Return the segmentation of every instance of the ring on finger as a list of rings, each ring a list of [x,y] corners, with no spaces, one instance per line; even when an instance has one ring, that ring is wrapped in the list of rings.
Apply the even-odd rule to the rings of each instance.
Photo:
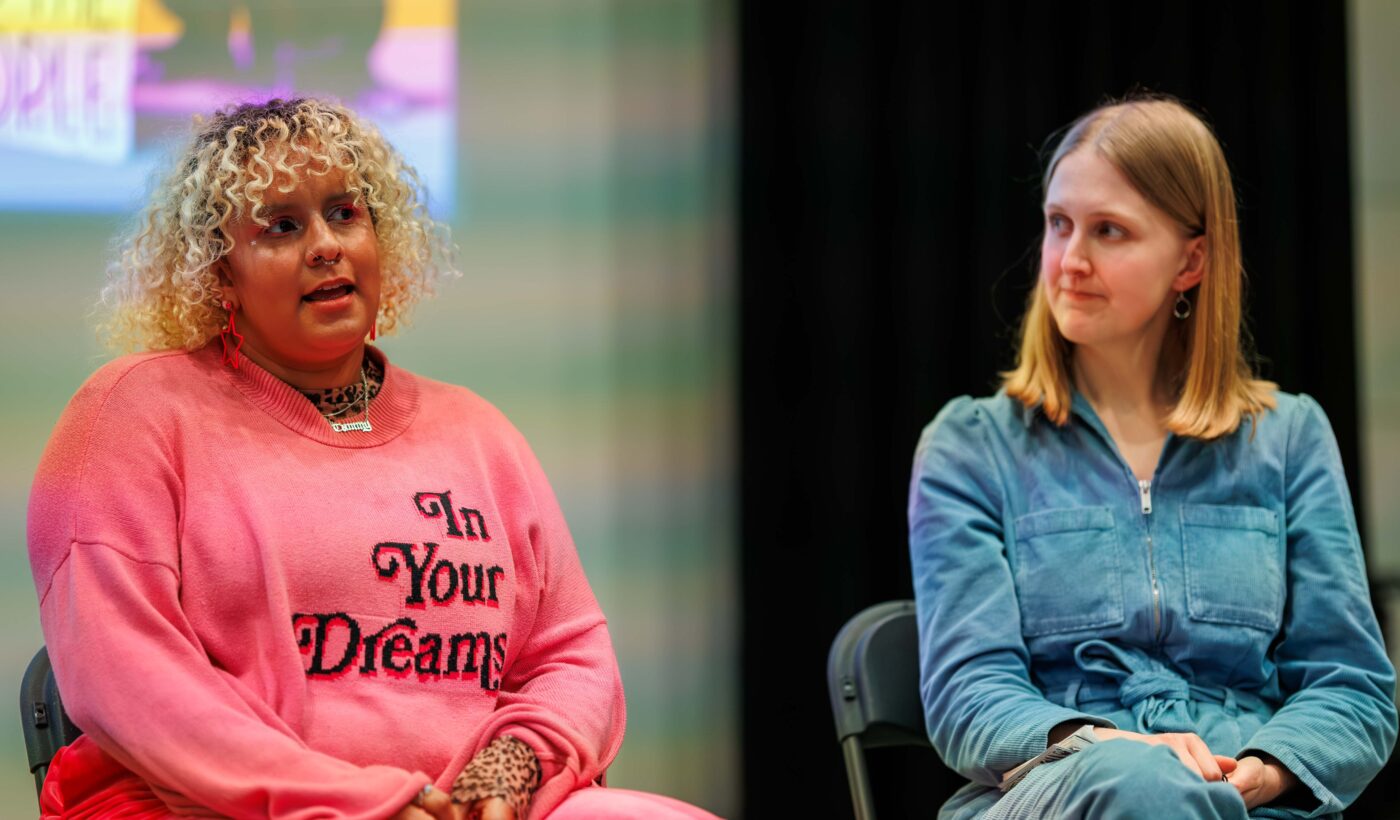
[[[427,799],[434,789],[433,785],[430,783],[425,785],[412,799],[411,804],[420,808],[424,807]]]

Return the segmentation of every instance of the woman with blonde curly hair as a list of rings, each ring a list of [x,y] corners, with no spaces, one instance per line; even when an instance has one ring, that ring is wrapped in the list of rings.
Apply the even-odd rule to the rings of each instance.
[[[426,215],[415,174],[372,126],[332,102],[298,98],[235,106],[201,121],[125,244],[103,295],[112,312],[105,328],[114,344],[144,351],[103,365],[79,390],[60,419],[37,472],[30,501],[29,548],[46,641],[66,708],[85,735],[55,756],[40,799],[45,817],[329,817],[346,818],[701,817],[709,814],[666,797],[594,787],[620,747],[624,720],[623,692],[608,631],[548,482],[524,439],[497,410],[475,394],[398,369],[367,341],[396,328],[437,279],[453,274],[445,231]]]

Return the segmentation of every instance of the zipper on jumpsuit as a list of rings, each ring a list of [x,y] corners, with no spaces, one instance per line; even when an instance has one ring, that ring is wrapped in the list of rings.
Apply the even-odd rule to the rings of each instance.
[[[1153,643],[1160,645],[1162,621],[1161,608],[1161,590],[1155,564],[1155,551],[1151,523],[1152,504],[1151,489],[1173,438],[1169,431],[1158,458],[1157,467],[1151,479],[1138,479],[1119,451],[1111,436],[1099,421],[1097,425],[1090,423],[1090,427],[1108,446],[1121,465],[1131,483],[1135,483],[1146,535],[1147,553],[1152,602]],[[1097,422],[1097,417],[1090,407],[1088,416]]]
[[[1137,481],[1141,508],[1146,532],[1147,552],[1152,599],[1153,635],[1154,643],[1160,643],[1161,631],[1161,592],[1155,566],[1155,557],[1150,516],[1152,512],[1152,502],[1151,495],[1152,479]]]

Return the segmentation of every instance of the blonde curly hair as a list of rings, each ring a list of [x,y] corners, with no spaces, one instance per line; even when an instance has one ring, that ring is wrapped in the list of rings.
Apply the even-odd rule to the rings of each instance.
[[[129,231],[120,237],[119,259],[109,266],[101,304],[111,313],[98,329],[109,347],[128,350],[196,349],[208,343],[226,321],[216,263],[235,247],[229,222],[245,217],[265,226],[263,193],[277,181],[343,171],[349,192],[368,210],[377,236],[382,274],[378,332],[392,333],[418,300],[431,293],[436,280],[456,275],[447,228],[428,216],[418,175],[374,127],[343,106],[311,97],[234,105],[193,122],[193,133],[176,156],[176,164],[156,185],[148,204]]]

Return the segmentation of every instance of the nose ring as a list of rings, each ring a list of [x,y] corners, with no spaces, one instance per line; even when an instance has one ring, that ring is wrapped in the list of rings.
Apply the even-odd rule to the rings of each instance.
[[[330,265],[332,266],[336,264],[340,261],[339,257],[332,259],[327,258],[317,253],[312,260],[319,264]]]

